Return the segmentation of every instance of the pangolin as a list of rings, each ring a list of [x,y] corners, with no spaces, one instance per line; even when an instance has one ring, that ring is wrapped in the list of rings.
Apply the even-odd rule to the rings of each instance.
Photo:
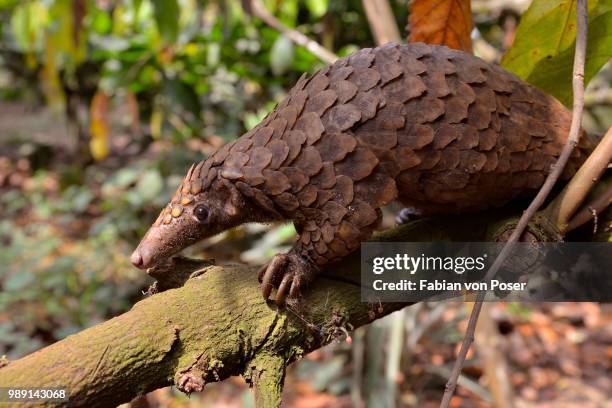
[[[131,256],[132,263],[139,268],[147,268],[202,239],[247,222],[293,221],[300,237],[287,254],[277,254],[260,272],[263,296],[267,299],[276,286],[276,301],[281,304],[287,296],[294,297],[329,263],[348,255],[370,236],[381,219],[381,207],[395,200],[428,214],[469,212],[502,205],[519,195],[531,192],[540,187],[562,148],[570,126],[571,114],[561,103],[499,67],[489,64],[470,54],[445,47],[415,43],[411,44],[390,44],[375,48],[363,49],[320,70],[311,76],[303,75],[281,103],[256,127],[191,167],[169,204],[164,209]],[[575,151],[564,173],[566,177],[574,173],[591,148],[585,140]]]

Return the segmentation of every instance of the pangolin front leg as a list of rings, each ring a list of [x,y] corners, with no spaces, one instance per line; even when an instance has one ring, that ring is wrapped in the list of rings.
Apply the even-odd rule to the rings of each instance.
[[[302,289],[312,282],[317,275],[330,263],[340,259],[359,248],[360,242],[369,238],[380,219],[380,214],[377,214],[377,220],[369,226],[361,229],[346,221],[342,221],[337,226],[326,220],[318,224],[310,223],[310,230],[302,230],[297,242],[293,248],[286,254],[278,254],[267,264],[260,269],[259,274],[263,297],[268,300],[274,287],[278,288],[275,299],[277,304],[283,304],[287,297],[296,299],[300,294]]]

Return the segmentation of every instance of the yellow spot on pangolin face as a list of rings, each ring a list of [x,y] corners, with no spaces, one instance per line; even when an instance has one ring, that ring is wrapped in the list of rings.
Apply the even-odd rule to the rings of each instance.
[[[183,185],[181,191],[183,193],[188,193],[190,191],[191,185],[190,183],[186,181]]]
[[[183,196],[180,201],[180,202],[182,205],[186,205],[190,204],[192,200],[187,196]]]
[[[191,193],[195,195],[196,194],[200,193],[200,192],[202,189],[202,182],[199,180],[195,180],[191,185]]]
[[[183,210],[183,208],[178,206],[174,206],[176,207],[173,207],[171,213],[172,217],[176,218],[180,216],[182,214]]]
[[[166,214],[163,219],[163,223],[165,224],[169,224],[171,222],[172,218],[171,214]]]

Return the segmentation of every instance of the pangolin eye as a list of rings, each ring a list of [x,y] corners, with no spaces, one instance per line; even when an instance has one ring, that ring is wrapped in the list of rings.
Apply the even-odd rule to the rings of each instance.
[[[203,205],[199,205],[195,207],[194,212],[195,217],[201,222],[205,222],[208,218],[209,212],[207,207]]]

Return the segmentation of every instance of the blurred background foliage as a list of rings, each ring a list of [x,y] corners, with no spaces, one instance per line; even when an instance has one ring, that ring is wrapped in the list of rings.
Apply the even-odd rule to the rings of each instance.
[[[325,65],[314,55],[253,16],[240,0],[0,0],[0,353],[15,359],[82,329],[121,313],[141,298],[151,279],[129,265],[128,255],[181,180],[188,166],[257,124],[280,101],[303,72],[311,72]],[[401,313],[402,319],[390,317],[354,334],[354,338],[312,354],[289,377],[288,400],[301,393],[323,405],[354,400],[354,381],[361,381],[373,402],[380,391],[403,382],[426,397],[428,386],[443,387],[445,373],[430,368],[451,360],[465,314],[464,308],[438,309],[433,304]],[[264,0],[265,8],[286,26],[301,32],[340,56],[375,44],[361,0]],[[273,226],[248,225],[223,234],[190,249],[191,253],[224,261],[262,262],[290,245],[295,232],[291,225]],[[513,42],[519,18],[530,2],[472,1],[476,29],[472,36],[476,55],[496,63]],[[371,355],[363,378],[353,378],[348,364],[363,364],[364,348],[379,348],[401,325],[423,323],[420,336],[410,338],[413,354],[404,358],[415,363],[395,378],[382,378],[378,374],[385,362]],[[602,133],[612,121],[611,71],[606,66],[591,82],[587,93],[585,125],[590,132]],[[213,386],[205,395],[233,404],[251,404],[241,381]],[[511,305],[500,310],[501,321],[521,327],[529,318],[531,310]],[[200,406],[195,400],[158,391],[155,396],[162,406]],[[389,1],[402,36],[406,39],[407,1]],[[491,396],[475,382],[470,391],[484,400]],[[432,348],[417,344],[427,331]],[[602,321],[595,319],[581,325],[599,328]],[[410,405],[422,401],[411,394],[404,403]],[[532,379],[528,373],[516,382],[527,385]],[[561,320],[578,312],[561,310]],[[309,381],[306,392],[301,382]]]

